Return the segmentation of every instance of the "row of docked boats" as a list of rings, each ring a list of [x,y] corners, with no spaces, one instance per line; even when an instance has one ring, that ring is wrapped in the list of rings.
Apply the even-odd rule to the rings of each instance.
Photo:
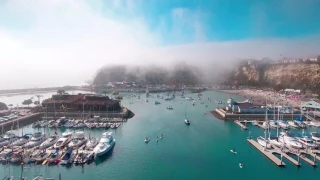
[[[29,162],[45,164],[49,163],[58,164],[68,164],[73,163],[78,164],[89,163],[93,161],[96,156],[102,156],[111,150],[115,144],[115,139],[113,139],[111,132],[104,132],[100,139],[92,137],[86,138],[84,132],[80,131],[74,134],[74,137],[72,132],[66,132],[62,133],[61,138],[57,135],[46,137],[43,133],[39,132],[35,133],[30,137],[23,141],[19,139],[25,139],[26,135],[22,137],[11,138],[9,143],[5,146],[2,146],[0,150],[0,162],[25,163],[31,163]],[[12,134],[12,132],[7,133],[5,134]]]
[[[319,149],[320,143],[320,134],[316,132],[311,132],[310,134],[306,133],[297,133],[295,136],[293,133],[287,132],[281,132],[279,136],[271,136],[271,134],[269,134],[269,138],[268,139],[264,138],[261,136],[257,138],[258,143],[262,146],[266,148],[272,148],[272,144],[273,145],[280,148],[285,147],[299,149],[307,148],[308,149]]]
[[[109,123],[97,122],[93,122],[88,120],[82,121],[84,120],[71,120],[63,119],[60,119],[56,120],[46,120],[34,122],[32,125],[33,128],[47,127],[52,128],[62,128],[60,127],[70,128],[110,128],[114,129],[119,127],[120,125],[121,127],[121,123],[115,123],[107,122]]]
[[[295,121],[278,120],[271,120],[268,122],[263,122],[262,126],[264,129],[273,128],[280,128],[286,130],[290,128],[296,128],[294,129],[301,128],[306,128],[307,126],[307,124],[302,121],[295,120]],[[254,125],[258,125],[258,122],[254,120],[252,123]]]

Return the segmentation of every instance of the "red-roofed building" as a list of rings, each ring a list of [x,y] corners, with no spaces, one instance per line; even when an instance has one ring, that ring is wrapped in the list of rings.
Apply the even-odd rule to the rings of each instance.
[[[64,95],[54,95],[49,99],[43,100],[42,105],[43,107],[48,109],[48,111],[60,110],[69,111],[101,111],[117,111],[121,109],[120,102],[119,100],[115,100],[111,99],[107,96],[100,96],[92,94],[85,94],[71,95],[68,94]]]

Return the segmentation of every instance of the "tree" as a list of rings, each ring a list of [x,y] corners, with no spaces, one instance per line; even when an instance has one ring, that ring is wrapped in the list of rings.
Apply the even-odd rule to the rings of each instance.
[[[320,63],[320,54],[317,58],[317,62]]]
[[[28,106],[34,102],[30,99],[26,99],[28,100],[25,100],[21,103],[24,105],[28,105]]]
[[[41,103],[38,101],[34,101],[33,104],[35,105],[39,105]]]
[[[1,102],[0,103],[0,110],[8,110],[8,108],[6,104]]]
[[[60,89],[57,91],[57,94],[63,95],[61,94],[66,94],[65,90]]]

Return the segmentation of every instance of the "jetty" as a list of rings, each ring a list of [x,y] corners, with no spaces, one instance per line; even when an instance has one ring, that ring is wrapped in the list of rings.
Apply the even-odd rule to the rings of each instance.
[[[285,166],[285,163],[279,159],[274,155],[273,155],[272,151],[268,150],[264,150],[262,146],[259,143],[252,139],[247,139],[247,141],[262,153],[278,166]]]
[[[40,113],[32,113],[21,117],[0,123],[0,126],[2,126],[4,131],[4,132],[12,129],[13,130],[18,128],[18,124],[20,127],[31,124],[36,121],[40,119],[41,119],[42,114]]]
[[[241,121],[235,120],[234,122],[241,127],[241,129],[247,130],[247,127],[240,122]]]

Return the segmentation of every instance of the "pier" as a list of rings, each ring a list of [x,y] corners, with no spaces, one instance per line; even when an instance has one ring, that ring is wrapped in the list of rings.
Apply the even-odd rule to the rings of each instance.
[[[235,120],[234,122],[241,127],[241,129],[247,130],[247,127],[240,122],[241,121]]]
[[[26,115],[22,117],[21,117],[11,120],[1,123],[0,126],[2,126],[4,131],[4,132],[12,129],[13,130],[18,128],[18,124],[20,127],[31,124],[36,121],[41,119],[41,113],[33,113],[31,114]]]
[[[252,139],[247,139],[247,141],[262,153],[278,166],[285,166],[285,163],[283,162],[274,155],[273,155],[272,151],[266,150],[263,149],[263,148],[259,143]]]

